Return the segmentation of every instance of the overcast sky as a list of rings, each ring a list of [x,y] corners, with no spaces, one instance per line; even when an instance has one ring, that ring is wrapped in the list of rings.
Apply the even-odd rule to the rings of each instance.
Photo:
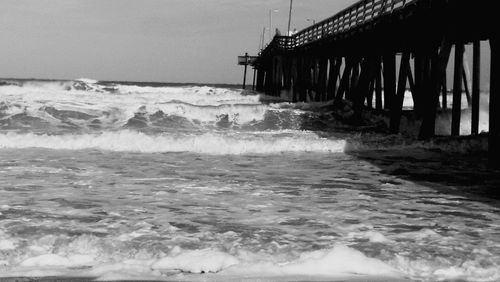
[[[289,0],[0,0],[0,77],[70,79],[86,77],[101,80],[220,83],[241,83],[242,67],[236,65],[236,57],[247,51],[253,55],[257,52],[263,27],[269,27],[269,10],[280,10],[272,15],[273,29],[278,28],[285,34],[288,18]],[[319,21],[332,15],[357,0],[295,0],[292,21],[292,28],[302,29],[311,23],[308,19]]]

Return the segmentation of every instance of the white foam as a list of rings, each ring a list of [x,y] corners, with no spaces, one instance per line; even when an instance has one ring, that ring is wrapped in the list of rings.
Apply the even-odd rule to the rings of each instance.
[[[94,79],[88,78],[79,78],[74,80],[77,81],[83,82],[89,84],[95,84],[99,82],[99,81]]]
[[[213,122],[218,120],[222,115],[227,115],[229,121],[240,124],[249,123],[247,122],[263,120],[266,113],[271,108],[265,105],[241,104],[229,104],[214,106],[199,106],[183,103],[166,103],[159,105],[154,105],[147,109],[150,114],[159,111],[166,113],[164,114],[179,116],[187,118],[191,120],[195,120],[203,122]]]
[[[487,259],[480,257],[476,259],[466,260],[459,264],[453,264],[447,261],[446,258],[438,258],[434,260],[410,258],[398,255],[397,255],[395,259],[389,263],[405,273],[410,277],[417,280],[436,281],[500,281],[500,266],[497,261],[495,263],[487,262]]]
[[[4,239],[0,239],[0,251],[11,250],[12,250],[16,248],[16,242],[12,240]]]
[[[38,256],[29,258],[21,262],[20,265],[26,267],[45,267],[50,266],[67,267],[71,267],[84,266],[93,264],[95,258],[91,256],[87,255],[80,255],[78,254],[67,257],[55,254],[46,254]]]
[[[258,95],[242,95],[241,90],[232,90],[220,88],[208,87],[153,87],[145,86],[123,85],[117,85],[116,87],[120,94],[129,94],[125,96],[153,98],[150,100],[167,102],[170,101],[180,101],[194,105],[213,105],[211,106],[226,104],[259,104],[260,98]]]
[[[9,132],[0,134],[0,148],[9,149],[38,148],[72,150],[97,149],[108,151],[125,151],[149,153],[162,152],[191,152],[207,154],[263,154],[289,152],[343,152],[346,141],[321,138],[312,132],[290,131],[275,133],[254,133],[250,134],[236,133],[231,134],[213,133],[208,133],[200,135],[147,135],[139,132],[124,130],[116,132],[107,132],[100,134],[62,135],[39,135],[31,133],[21,134]]]
[[[438,239],[443,237],[438,233],[433,230],[426,228],[424,228],[418,231],[408,232],[406,232],[398,234],[398,237],[405,238],[410,238],[414,240],[418,240],[433,239]]]
[[[37,117],[56,125],[60,122],[43,109],[50,107],[60,111],[71,111],[94,116],[104,125],[111,124],[122,126],[139,111],[151,114],[161,111],[165,114],[180,116],[192,120],[204,122],[215,122],[225,114],[232,123],[244,123],[256,120],[262,120],[267,110],[280,110],[273,106],[260,104],[258,95],[242,95],[240,91],[217,88],[203,87],[146,87],[118,85],[119,93],[99,92],[101,86],[88,82],[81,88],[73,89],[73,82],[33,82],[27,82],[23,85],[0,86],[0,97],[2,97],[2,114],[7,115],[3,120],[13,115],[24,113],[32,117]],[[79,124],[78,120],[71,119],[72,123]]]
[[[322,250],[304,254],[298,261],[283,266],[284,269],[292,274],[307,274],[314,273],[326,275],[333,275],[346,273],[365,274],[363,275],[398,276],[402,274],[392,267],[381,261],[376,259],[367,257],[362,253],[352,248],[341,245],[336,245],[333,249],[327,250]]]
[[[303,253],[298,259],[282,263],[270,261],[266,262],[255,262],[233,266],[225,271],[226,274],[242,274],[259,277],[268,276],[319,276],[336,277],[348,275],[365,275],[385,277],[402,277],[402,273],[391,266],[377,259],[368,257],[359,251],[344,245],[337,245],[330,249],[321,250]]]
[[[449,262],[444,259],[417,259],[396,255],[395,259],[386,261],[370,257],[353,248],[339,244],[327,249],[301,253],[297,258],[297,252],[293,250],[285,254],[271,254],[264,252],[253,253],[243,249],[227,252],[211,248],[195,250],[184,250],[175,246],[168,255],[161,252],[151,253],[145,250],[129,251],[130,245],[113,243],[110,249],[98,238],[83,236],[66,245],[54,245],[57,237],[40,240],[45,242],[46,246],[35,252],[27,250],[20,252],[6,252],[9,256],[0,261],[1,270],[0,277],[24,276],[29,277],[59,276],[96,277],[100,280],[126,280],[142,278],[153,280],[164,278],[166,276],[187,279],[192,278],[173,275],[185,273],[200,274],[213,273],[212,276],[200,276],[196,279],[230,280],[239,278],[278,280],[287,277],[302,277],[301,280],[315,280],[315,276],[322,279],[342,277],[344,279],[366,277],[384,277],[396,280],[407,277],[434,281],[445,280],[499,281],[500,275],[499,266],[491,262],[485,263],[485,256],[480,256],[475,260],[466,260],[459,264]]]
[[[163,271],[180,270],[184,272],[199,273],[210,273],[208,272],[216,273],[231,266],[238,264],[240,262],[234,256],[215,250],[206,249],[204,250],[200,250],[186,251],[176,256],[163,258],[156,262],[152,266],[153,269]]]
[[[499,265],[484,268],[477,264],[469,262],[464,263],[461,267],[450,267],[446,268],[438,269],[434,271],[433,276],[437,278],[437,280],[459,280],[490,281],[500,281],[500,274],[498,269]]]
[[[387,243],[392,241],[388,239],[388,238],[381,233],[376,231],[370,230],[371,231],[361,232],[351,232],[348,234],[348,238],[363,238],[367,239],[371,242],[376,243]]]
[[[6,251],[13,250],[17,247],[18,243],[19,243],[17,239],[13,238],[5,233],[4,231],[0,230],[0,251]],[[6,210],[10,207],[6,205],[2,205],[1,207],[0,205],[0,209],[5,210]],[[0,214],[1,216],[1,212]]]

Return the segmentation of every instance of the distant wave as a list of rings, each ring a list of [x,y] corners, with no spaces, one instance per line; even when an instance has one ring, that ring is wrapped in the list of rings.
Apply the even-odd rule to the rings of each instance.
[[[148,129],[167,130],[173,129],[210,127],[221,128],[235,128],[251,130],[262,130],[301,129],[302,122],[310,116],[303,112],[291,109],[281,109],[278,105],[246,104],[225,104],[214,106],[205,106],[195,105],[180,101],[164,102],[159,103],[154,101],[143,106],[139,100],[136,105],[131,101],[117,101],[113,106],[111,101],[104,100],[101,105],[96,102],[83,104],[82,100],[73,102],[70,100],[64,101],[60,99],[53,102],[25,101],[16,101],[0,102],[0,129],[16,130],[16,129],[50,133],[56,132],[60,129],[74,128],[75,132],[82,130],[116,130],[121,128],[138,129],[147,131]]]
[[[53,94],[57,98],[62,95],[75,94],[86,94],[90,95],[101,94],[96,96],[101,97],[105,94],[121,95],[123,97],[131,97],[154,100],[158,98],[162,101],[183,101],[197,105],[213,105],[237,103],[242,104],[256,104],[260,103],[258,95],[242,95],[242,90],[236,89],[221,88],[208,86],[167,86],[160,84],[149,85],[146,83],[136,84],[121,84],[117,82],[103,82],[87,78],[81,78],[73,80],[0,80],[0,95],[17,96],[27,96],[45,94],[47,100],[54,100]]]
[[[96,84],[100,81],[94,79],[88,78],[79,78],[74,80],[77,81],[83,82],[89,84]]]
[[[75,150],[95,149],[109,151],[153,153],[176,152],[189,152],[218,155],[225,154],[271,154],[287,152],[319,152],[332,153],[343,152],[345,145],[345,141],[322,138],[311,132],[288,131],[269,133],[235,134],[207,133],[200,135],[172,135],[168,134],[152,135],[126,130],[115,132],[107,132],[98,134],[39,135],[32,133],[0,133],[0,148],[7,149],[41,148],[50,149]]]
[[[28,131],[51,134],[71,130],[75,132],[109,131],[123,129],[135,129],[143,131],[173,131],[176,127],[180,129],[219,128],[231,128],[249,130],[263,130],[302,129],[303,119],[309,117],[305,111],[287,103],[260,103],[260,95],[246,95],[239,90],[199,86],[176,87],[139,85],[105,84],[89,79],[79,79],[74,81],[17,81],[0,87],[0,129]]]
[[[73,81],[53,81],[19,80],[9,81],[0,86],[0,129],[31,131],[39,133],[56,133],[62,130],[87,131],[96,131],[117,130],[122,128],[172,130],[178,125],[181,129],[190,128],[197,129],[200,125],[225,127],[263,121],[269,111],[279,111],[279,107],[259,103],[259,95],[243,95],[240,90],[195,86],[178,87],[138,85],[128,85],[112,83],[103,83],[90,79],[80,79]],[[272,123],[270,128],[276,128]]]
[[[0,93],[8,92],[12,93],[16,93],[29,91],[33,92],[61,91],[85,91],[106,92],[98,84],[99,81],[85,78],[73,80],[4,80],[2,84],[0,84]]]

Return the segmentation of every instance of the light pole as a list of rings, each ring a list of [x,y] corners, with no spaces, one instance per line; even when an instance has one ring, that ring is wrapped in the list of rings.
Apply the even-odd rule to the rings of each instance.
[[[272,31],[272,13],[276,13],[280,11],[276,9],[273,10],[269,9],[269,41],[271,41],[273,36]]]
[[[265,33],[266,27],[264,27],[262,33],[261,37],[260,50],[263,50],[264,48]]]
[[[293,0],[290,0],[289,18],[288,23],[288,27],[287,32],[288,30],[287,36],[291,36],[290,31],[291,22],[292,8],[293,4]]]

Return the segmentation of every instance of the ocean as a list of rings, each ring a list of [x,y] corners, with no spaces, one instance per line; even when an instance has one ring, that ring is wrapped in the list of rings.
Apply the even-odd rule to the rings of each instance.
[[[487,167],[484,137],[451,139],[445,137],[426,142],[415,142],[411,134],[389,135],[383,133],[384,117],[368,116],[370,124],[354,125],[327,104],[289,102],[225,86],[182,85],[106,82],[81,79],[72,81],[4,80],[0,85],[0,274],[3,279],[54,277],[61,279],[207,281],[493,281],[500,281],[500,173]]]

